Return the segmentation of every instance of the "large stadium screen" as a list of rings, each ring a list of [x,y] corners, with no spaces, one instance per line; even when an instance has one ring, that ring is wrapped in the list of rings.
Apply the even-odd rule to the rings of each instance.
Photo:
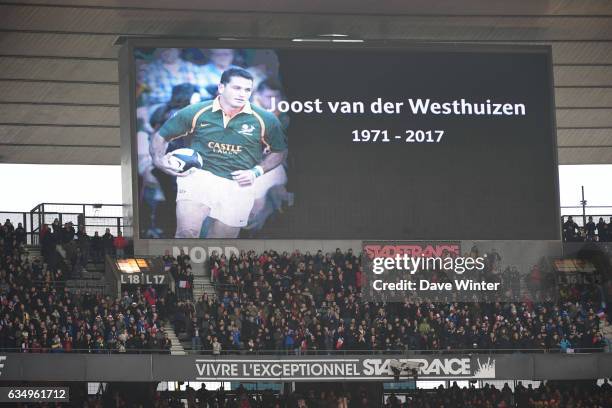
[[[422,47],[418,48],[332,47],[222,48],[217,44],[207,48],[131,48],[135,80],[132,88],[137,124],[135,133],[138,182],[136,200],[140,238],[383,239],[440,240],[473,239],[559,240],[557,164],[550,54],[547,48],[504,48]]]

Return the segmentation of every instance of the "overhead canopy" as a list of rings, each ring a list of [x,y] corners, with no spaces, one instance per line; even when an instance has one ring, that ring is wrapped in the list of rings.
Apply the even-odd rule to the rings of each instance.
[[[612,2],[605,0],[525,0],[521,1],[489,0],[398,1],[310,0],[223,1],[151,0],[116,1],[94,0],[23,0],[11,3],[0,1],[0,163],[120,164],[117,48],[114,44],[118,36],[175,36],[198,38],[234,37],[283,39],[312,37],[322,34],[339,33],[366,40],[401,39],[423,42],[443,42],[485,44],[544,44],[552,46],[553,52],[558,143],[560,164],[612,163]]]

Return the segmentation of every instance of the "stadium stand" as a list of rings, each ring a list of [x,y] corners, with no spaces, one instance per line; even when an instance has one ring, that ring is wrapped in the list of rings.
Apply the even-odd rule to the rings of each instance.
[[[562,221],[563,241],[568,242],[612,242],[612,216],[607,224],[603,216],[596,217],[598,222],[596,224],[594,220],[594,216],[588,216],[588,219],[587,219],[580,221],[580,216],[575,218],[581,222],[582,225],[579,225],[574,218],[572,215],[562,217]]]
[[[361,255],[352,251],[316,252],[242,251],[237,257],[211,253],[205,266],[216,293],[204,293],[194,299],[194,278],[190,257],[183,252],[174,257],[168,251],[162,259],[176,285],[170,289],[150,286],[129,289],[117,298],[95,291],[67,286],[70,281],[81,278],[106,256],[121,256],[110,231],[90,238],[82,227],[75,231],[71,223],[40,228],[39,247],[28,245],[27,230],[7,220],[0,228],[0,350],[7,352],[38,353],[145,354],[176,354],[172,338],[177,334],[186,352],[216,356],[243,355],[434,354],[463,352],[478,353],[589,353],[610,351],[607,310],[597,290],[565,291],[556,302],[445,303],[415,302],[380,304],[362,300]],[[223,389],[207,391],[205,386],[197,391],[188,386],[181,391],[159,390],[155,383],[105,383],[97,393],[87,395],[78,383],[69,384],[73,402],[86,407],[126,406],[178,407],[185,403],[201,407],[395,408],[456,406],[475,407],[603,407],[612,404],[612,388],[607,381],[599,385],[592,381],[558,382],[550,381],[534,386],[517,384],[496,388],[492,385],[472,383],[470,389],[454,385],[446,388],[406,390],[395,394],[386,391],[383,404],[364,389],[323,389],[306,384],[298,391],[280,393],[271,390]]]
[[[177,302],[171,290],[160,293],[153,287],[123,292],[123,297],[114,299],[101,293],[80,292],[66,287],[66,275],[75,270],[73,265],[88,262],[79,251],[84,231],[77,237],[70,225],[48,230],[42,240],[43,259],[37,258],[31,259],[20,230],[7,221],[0,229],[0,276],[2,287],[0,294],[1,303],[0,314],[0,348],[5,351],[15,351],[35,353],[52,352],[105,353],[142,353],[146,352],[169,353],[171,344],[162,322],[170,316]],[[62,236],[57,242],[53,235]],[[60,243],[62,247],[57,250],[54,246]],[[106,248],[110,253],[111,247],[107,244]],[[50,240],[54,245],[44,243]]]
[[[416,303],[408,299],[403,303],[378,304],[362,301],[360,258],[351,251],[344,253],[338,250],[335,254],[283,253],[268,251],[260,254],[250,251],[228,258],[214,254],[210,257],[208,266],[213,280],[220,284],[217,298],[205,295],[192,306],[187,305],[178,311],[175,320],[178,330],[187,332],[195,349],[215,353],[289,353],[293,354],[380,353],[404,353],[412,351],[449,351],[454,350],[495,351],[601,352],[610,348],[610,341],[603,336],[606,314],[593,291],[569,292],[556,302],[490,303]]]
[[[592,292],[570,293],[555,303],[416,303],[408,299],[402,304],[378,304],[361,300],[360,256],[350,251],[330,254],[316,253],[242,252],[239,257],[214,254],[208,259],[208,268],[218,290],[217,296],[204,295],[193,303],[193,275],[188,255],[181,254],[176,258],[166,253],[164,260],[176,282],[188,282],[174,291],[159,292],[153,287],[127,292],[117,300],[99,293],[67,289],[65,279],[101,253],[115,256],[115,237],[107,230],[104,237],[90,239],[83,228],[76,232],[71,224],[60,225],[57,219],[50,228],[42,228],[40,240],[43,258],[31,259],[25,245],[25,230],[7,220],[1,229],[2,250],[1,277],[3,283],[0,338],[0,346],[5,350],[19,350],[24,352],[69,351],[96,352],[169,352],[170,342],[162,321],[171,320],[179,337],[186,340],[185,349],[214,354],[273,354],[402,353],[418,351],[498,351],[598,352],[610,350],[610,340],[602,333],[607,314]]]
[[[607,381],[600,385],[587,381],[583,382],[550,382],[534,387],[530,384],[526,387],[520,383],[512,390],[507,383],[501,389],[487,384],[483,388],[460,387],[455,383],[449,388],[439,388],[428,390],[415,390],[406,396],[399,397],[394,394],[387,396],[383,405],[374,401],[364,388],[353,393],[339,390],[317,392],[311,389],[303,393],[294,392],[281,396],[274,395],[269,389],[256,392],[248,391],[242,386],[232,391],[217,390],[209,391],[204,387],[197,391],[188,387],[177,396],[170,393],[157,391],[151,386],[143,385],[126,387],[125,384],[115,384],[99,390],[98,394],[86,397],[82,396],[84,407],[90,408],[112,406],[146,406],[161,408],[184,407],[179,400],[184,399],[191,406],[206,408],[350,408],[382,408],[447,407],[462,406],[469,408],[495,407],[500,408],[579,408],[594,408],[607,407],[612,404],[612,388]]]

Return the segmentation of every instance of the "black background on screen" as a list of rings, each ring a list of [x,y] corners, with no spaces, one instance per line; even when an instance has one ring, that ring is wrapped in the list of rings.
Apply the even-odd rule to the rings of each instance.
[[[348,50],[279,50],[281,80],[288,100],[364,101],[366,114],[315,114],[290,114],[288,190],[295,194],[295,206],[267,223],[257,238],[357,239],[559,239],[557,212],[557,174],[552,117],[550,68],[547,55],[538,53],[409,52],[381,51],[356,52]],[[413,115],[408,108],[408,98],[428,98],[436,102],[449,102],[463,98],[470,102],[524,103],[527,116]],[[409,130],[445,130],[442,143],[406,143],[392,138]],[[354,143],[352,132],[356,129],[388,129],[392,141],[388,143]],[[400,115],[368,115],[369,104],[379,98],[392,102],[405,102]]]

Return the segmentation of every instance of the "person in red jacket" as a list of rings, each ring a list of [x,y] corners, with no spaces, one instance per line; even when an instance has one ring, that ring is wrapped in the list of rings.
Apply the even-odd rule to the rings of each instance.
[[[122,233],[119,229],[118,234],[114,239],[113,241],[113,245],[116,251],[116,254],[117,258],[123,258],[125,254],[125,248],[127,245],[127,241],[122,235]]]

